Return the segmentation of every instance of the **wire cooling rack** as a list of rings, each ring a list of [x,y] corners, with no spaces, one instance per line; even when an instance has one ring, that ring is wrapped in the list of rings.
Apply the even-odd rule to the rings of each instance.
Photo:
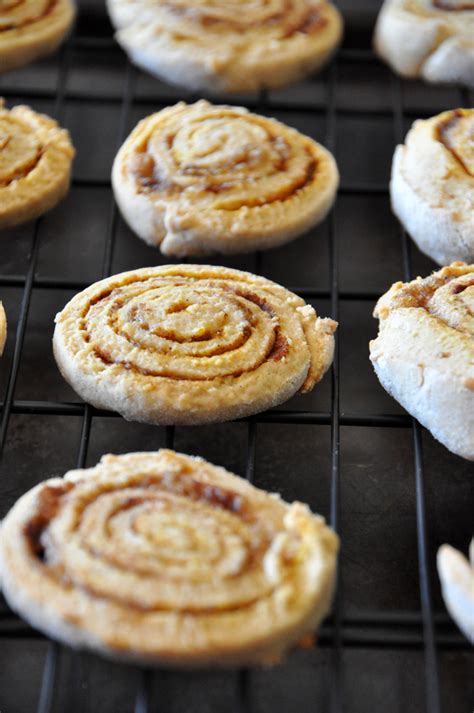
[[[22,102],[49,113],[71,129],[78,153],[70,200],[34,224],[3,235],[0,251],[0,297],[7,303],[10,329],[8,347],[0,366],[0,514],[4,514],[22,492],[48,476],[94,463],[106,448],[115,452],[167,446],[205,455],[267,488],[283,490],[314,505],[343,537],[339,585],[332,614],[319,631],[318,648],[293,654],[284,664],[268,671],[183,674],[120,667],[47,641],[0,604],[0,711],[9,712],[93,711],[147,713],[153,711],[288,711],[297,709],[353,713],[372,710],[438,713],[468,710],[470,649],[445,614],[433,565],[435,548],[449,535],[452,544],[467,545],[470,465],[448,453],[381,391],[367,364],[367,326],[373,304],[394,279],[410,279],[421,269],[426,274],[435,266],[417,253],[389,212],[388,179],[391,151],[415,117],[431,115],[446,108],[473,103],[466,91],[434,89],[402,82],[378,63],[365,39],[353,34],[324,74],[293,89],[231,99],[312,133],[336,154],[343,173],[338,205],[324,224],[308,237],[270,253],[225,259],[225,263],[271,276],[319,307],[321,314],[341,320],[340,339],[332,370],[315,399],[294,399],[280,408],[222,427],[186,429],[139,427],[83,404],[61,383],[49,354],[53,315],[73,293],[116,271],[164,261],[158,254],[138,243],[121,222],[109,187],[110,159],[138,118],[178,100],[197,98],[145,77],[128,62],[115,46],[109,26],[91,29],[85,16],[59,56],[1,79],[0,90],[10,106]],[[85,196],[92,223],[75,201]],[[382,587],[382,597],[372,597],[367,591]],[[347,502],[354,497],[358,504],[352,512]],[[353,480],[365,468],[368,479]],[[405,528],[411,531],[409,548],[404,538]],[[379,470],[388,476],[381,484],[377,479]],[[101,142],[111,143],[106,157]],[[391,510],[406,513],[399,521]],[[352,595],[361,586],[361,601]],[[360,530],[351,524],[364,518]],[[274,474],[283,468],[285,481]]]

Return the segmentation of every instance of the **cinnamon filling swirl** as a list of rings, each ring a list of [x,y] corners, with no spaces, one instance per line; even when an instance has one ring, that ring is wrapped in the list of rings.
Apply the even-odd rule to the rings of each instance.
[[[189,464],[190,459],[162,450],[154,472],[133,471],[116,482],[112,476],[95,482],[86,480],[45,486],[38,494],[33,512],[23,525],[23,534],[30,544],[32,554],[44,564],[46,575],[65,588],[78,587],[90,596],[125,605],[132,611],[143,612],[164,611],[175,608],[183,613],[201,614],[212,611],[236,611],[271,593],[273,586],[262,577],[263,560],[278,529],[282,526],[281,505],[266,523],[251,498],[206,476],[210,467]],[[167,589],[173,589],[184,586],[176,604]],[[211,582],[224,588],[225,600],[212,590]],[[143,580],[142,591],[135,591],[130,581]],[[190,596],[190,587],[204,595],[204,600]],[[113,585],[117,576],[123,578],[122,591]],[[291,566],[292,558],[288,552],[285,557],[287,565]]]
[[[302,503],[287,503],[202,460],[162,449],[157,453],[135,453],[117,457],[106,455],[95,468],[67,473],[64,479],[47,481],[23,496],[21,505],[14,507],[2,524],[2,582],[7,600],[13,602],[15,590],[19,594],[16,608],[28,619],[31,605],[36,607],[35,625],[48,633],[52,627],[67,623],[65,638],[72,643],[79,632],[82,644],[118,655],[168,661],[175,665],[203,661],[220,663],[224,654],[231,660],[234,653],[243,661],[263,661],[297,642],[327,612],[334,578],[338,540],[332,531]]]
[[[309,9],[301,19],[283,31],[282,39],[288,39],[293,37],[299,33],[310,35],[316,34],[324,29],[328,25],[328,20],[322,8],[316,8],[312,9]]]
[[[263,296],[216,281],[203,285],[170,280],[151,279],[140,283],[134,283],[108,291],[96,297],[82,314],[81,327],[84,341],[92,348],[96,357],[105,365],[120,365],[127,370],[147,376],[198,381],[213,378],[235,377],[256,370],[267,360],[280,361],[288,354],[290,346],[279,322],[277,313]],[[97,329],[104,336],[104,328],[111,336],[109,348],[96,334]]]
[[[474,177],[474,110],[457,109],[452,111],[450,115],[438,124],[438,138],[453,155],[469,175]]]
[[[273,406],[299,390],[310,391],[323,376],[332,361],[336,323],[329,319],[318,318],[312,306],[285,289],[263,278],[224,267],[188,264],[148,268],[115,276],[94,285],[75,296],[57,317],[53,344],[56,358],[63,374],[83,398],[99,408],[112,408],[132,420],[136,418],[153,423],[199,423],[226,420],[257,412],[262,403]],[[120,403],[114,404],[114,389],[123,394]],[[82,384],[76,378],[79,373],[85,375]],[[97,389],[104,393],[97,399]]]
[[[315,34],[325,28],[328,23],[327,14],[323,3],[308,2],[308,0],[274,0],[268,3],[262,3],[258,9],[255,2],[248,2],[248,12],[245,3],[230,3],[226,4],[209,2],[190,6],[188,0],[183,3],[178,0],[174,2],[163,2],[162,7],[177,17],[181,17],[204,28],[217,32],[228,31],[240,33],[252,30],[267,29],[271,30],[278,28],[281,39],[289,39],[299,33],[310,35]]]
[[[129,157],[128,170],[136,183],[138,193],[155,194],[161,198],[183,199],[195,202],[208,194],[215,199],[214,208],[231,211],[262,206],[289,199],[298,192],[311,185],[318,170],[318,162],[313,151],[303,141],[291,143],[289,139],[277,134],[273,125],[270,129],[265,118],[221,108],[210,108],[207,112],[189,117],[187,121],[167,120],[165,116],[162,123],[156,125],[141,148]]]
[[[474,276],[472,266],[456,263],[441,270],[427,278],[413,281],[402,286],[395,294],[393,304],[399,307],[406,308],[421,307],[450,327],[474,337]]]
[[[464,2],[457,0],[432,0],[433,6],[439,9],[446,11],[457,11],[474,10],[474,3],[470,2]]]
[[[36,0],[36,2],[30,2],[26,0],[4,0],[0,5],[0,32],[4,32],[12,30],[18,30],[42,20],[46,19],[54,10],[58,3],[58,0]]]
[[[50,522],[57,514],[61,505],[61,499],[63,495],[71,490],[73,485],[66,482],[60,485],[45,487],[38,496],[36,512],[23,526],[23,532],[30,545],[32,553],[41,560],[45,560],[45,546],[43,540],[43,536]]]
[[[42,157],[44,148],[40,140],[30,126],[5,111],[0,117],[0,187],[6,187],[14,181],[25,177],[36,168]]]

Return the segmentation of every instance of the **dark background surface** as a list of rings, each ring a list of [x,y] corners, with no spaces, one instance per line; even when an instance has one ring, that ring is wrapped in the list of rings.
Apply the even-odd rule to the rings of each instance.
[[[383,628],[362,628],[368,644],[351,644],[344,624],[338,687],[345,713],[420,713],[426,706],[417,549],[413,438],[411,429],[341,426],[340,533],[342,539],[340,605],[345,624],[365,615],[385,617]],[[340,404],[341,414],[403,414],[403,410],[381,389],[368,360],[368,340],[377,334],[367,290],[377,295],[404,276],[399,226],[390,211],[387,188],[394,145],[394,84],[390,71],[373,57],[359,62],[346,53],[337,59],[335,149],[343,185],[334,216],[340,292],[353,298],[339,300]],[[66,200],[41,221],[36,277],[68,279],[88,283],[100,277],[113,200],[108,181],[119,133],[120,101],[124,83],[125,57],[117,47],[108,44],[95,49],[73,46],[62,123],[69,129],[78,152],[74,170],[75,182]],[[435,568],[435,553],[445,540],[465,551],[471,536],[473,465],[451,454],[423,431],[430,578],[436,615],[441,692],[444,713],[463,713],[471,709],[474,698],[471,654],[446,616]],[[255,484],[281,492],[285,498],[305,500],[315,510],[329,518],[331,485],[331,434],[329,425],[257,424]],[[82,417],[15,414],[11,417],[4,454],[0,464],[0,518],[23,492],[47,477],[61,474],[76,465]],[[319,649],[293,653],[285,664],[270,670],[254,670],[249,677],[249,694],[253,712],[331,711],[335,659],[330,625]],[[91,713],[125,713],[134,709],[139,671],[61,648],[52,710]],[[34,287],[14,400],[78,401],[55,367],[51,349],[54,315],[72,295],[72,291]],[[328,294],[313,302],[322,316],[330,315],[330,224],[330,220],[288,246],[263,253],[209,261],[256,271],[289,287],[312,288]],[[238,672],[181,674],[158,671],[152,678],[151,710],[166,713],[238,711]],[[0,637],[0,713],[27,713],[36,710],[48,642],[24,628],[23,638]],[[267,104],[244,97],[232,99],[269,113],[325,143],[328,135],[326,102],[329,72],[284,90],[270,93]],[[244,422],[176,430],[175,449],[202,456],[242,475],[246,471],[248,427]],[[165,445],[165,430],[126,422],[121,419],[94,417],[86,464],[94,465],[103,453],[153,449]],[[23,102],[52,115],[60,62],[57,56],[0,78],[0,94],[4,91],[9,105]],[[456,88],[427,87],[417,82],[402,82],[405,130],[418,115],[427,115],[458,106],[465,99]],[[127,133],[140,118],[167,104],[189,96],[137,71]],[[112,272],[165,262],[159,253],[140,242],[119,219],[112,263]],[[368,49],[378,1],[338,2],[346,17],[346,48]],[[34,226],[30,224],[1,235],[0,274],[25,275]],[[23,288],[1,286],[0,293],[10,321],[7,349],[0,363],[0,402],[4,396],[12,359]],[[102,2],[82,0],[77,35],[112,37]],[[293,398],[282,410],[331,412],[330,376],[311,395]],[[400,635],[402,644],[375,646],[375,633],[382,641],[388,618],[402,613],[413,617],[413,626],[391,627],[387,635]],[[427,274],[436,266],[412,247],[413,274]],[[0,631],[16,622],[0,601]],[[407,647],[407,636],[413,636],[418,645]],[[79,93],[87,94],[87,102],[73,99]]]

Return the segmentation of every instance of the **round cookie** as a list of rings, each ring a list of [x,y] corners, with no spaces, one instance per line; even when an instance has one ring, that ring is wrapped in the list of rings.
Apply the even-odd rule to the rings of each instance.
[[[332,361],[336,323],[329,319],[318,319],[313,308],[291,292],[264,278],[229,268],[201,265],[168,265],[122,273],[96,283],[74,297],[57,316],[53,344],[56,360],[64,377],[84,400],[99,408],[115,410],[127,419],[155,424],[195,424],[224,421],[250,415],[280,404],[300,390],[307,393],[322,378]]]
[[[65,195],[69,188],[72,161],[75,153],[67,131],[59,127],[56,121],[25,106],[17,106],[8,111],[0,99],[0,230],[37,218],[55,206]]]
[[[341,40],[343,25],[341,15],[332,4],[323,0],[197,0],[107,0],[112,21],[118,29],[116,38],[137,65],[168,82],[194,90],[217,92],[248,92],[266,88],[280,87],[297,80],[321,68],[329,59]]]
[[[339,178],[334,157],[318,143],[276,120],[250,113],[244,108],[212,105],[202,100],[192,105],[181,103],[152,115],[140,122],[120,149],[114,163],[112,174],[114,193],[122,214],[132,229],[148,244],[158,245],[164,255],[181,257],[212,253],[235,253],[275,247],[295,238],[324,219],[335,199]]]
[[[474,265],[454,263],[424,279],[420,277],[409,283],[397,282],[377,303],[374,314],[380,321],[378,337],[370,343],[370,358],[381,384],[403,407],[431,432],[433,436],[454,453],[469,460],[474,460]]]
[[[2,303],[0,300],[0,356],[2,355],[5,346],[7,335],[7,321],[5,311]]]
[[[68,472],[65,477],[44,481],[21,497],[3,521],[0,531],[0,572],[5,598],[12,608],[42,632],[74,647],[91,649],[115,659],[172,667],[232,666],[276,662],[285,651],[312,633],[329,610],[335,578],[338,538],[325,522],[301,503],[290,504],[201,459],[163,450],[156,453],[134,453],[118,456],[105,456],[95,468]]]
[[[471,643],[474,644],[474,539],[470,546],[470,562],[457,550],[449,545],[445,544],[440,547],[437,556],[437,566],[442,589],[443,599],[450,614],[458,626]]]
[[[72,0],[3,0],[0,9],[0,74],[27,64],[56,50],[71,27],[75,16],[75,6]]]
[[[418,77],[433,83],[456,83],[474,87],[474,2],[463,0],[385,0],[377,21],[374,38],[376,52],[397,72],[403,76],[413,78]]]
[[[474,262],[474,126],[474,109],[456,109],[425,120],[416,121],[406,137],[405,144],[397,147],[394,157],[390,189],[393,210],[421,251],[441,265],[445,265],[457,260]]]

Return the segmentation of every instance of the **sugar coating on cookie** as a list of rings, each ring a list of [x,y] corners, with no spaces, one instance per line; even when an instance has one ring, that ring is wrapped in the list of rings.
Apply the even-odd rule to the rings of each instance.
[[[206,461],[166,450],[132,454],[103,457],[97,467],[69,472],[62,478],[48,479],[23,495],[4,519],[0,531],[0,572],[4,595],[12,608],[39,630],[70,645],[94,650],[115,659],[174,667],[227,666],[274,662],[316,627],[329,610],[335,578],[338,538],[320,516],[312,514],[306,504],[289,503]]]
[[[0,74],[27,64],[56,50],[71,27],[75,16],[75,6],[73,0],[4,0],[0,4]]]
[[[36,218],[54,207],[65,195],[69,189],[72,160],[75,152],[67,131],[59,127],[56,121],[25,106],[16,106],[9,111],[0,99],[0,229],[10,227]]]
[[[276,120],[250,113],[244,108],[214,105],[202,100],[192,105],[181,103],[152,115],[141,121],[124,143],[114,162],[112,179],[115,196],[122,213],[133,230],[149,244],[157,245],[165,255],[182,257],[216,252],[235,253],[274,247],[293,239],[323,220],[334,201],[339,179],[337,167],[333,156],[317,142]]]
[[[377,375],[384,388],[438,440],[454,453],[469,460],[474,460],[474,265],[457,262],[434,273],[425,279],[420,277],[408,283],[397,282],[378,302],[374,314],[380,320],[378,337],[370,343],[370,357]]]
[[[53,344],[56,360],[64,377],[84,400],[99,408],[116,410],[127,419],[156,424],[194,424],[224,421],[256,413],[285,401],[299,391],[310,391],[322,377],[332,362],[336,323],[329,319],[318,318],[312,306],[284,288],[262,277],[222,267],[186,264],[145,268],[120,274],[94,284],[74,297],[57,316]]]
[[[469,87],[474,87],[474,2],[459,0],[385,0],[377,21],[374,38],[375,48],[379,55],[391,65],[394,70],[403,76],[412,78],[419,77],[429,82],[463,84]]]
[[[108,8],[112,21],[118,29],[116,38],[136,64],[166,81],[195,90],[207,90],[213,92],[242,92],[283,86],[319,69],[328,61],[342,37],[342,17],[332,4],[322,0],[197,0],[108,0]]]
[[[440,265],[445,265],[457,260],[473,262],[474,255],[474,110],[461,108],[444,112],[427,120],[417,120],[405,138],[405,144],[397,147],[394,157],[390,189],[393,210],[420,249]]]

